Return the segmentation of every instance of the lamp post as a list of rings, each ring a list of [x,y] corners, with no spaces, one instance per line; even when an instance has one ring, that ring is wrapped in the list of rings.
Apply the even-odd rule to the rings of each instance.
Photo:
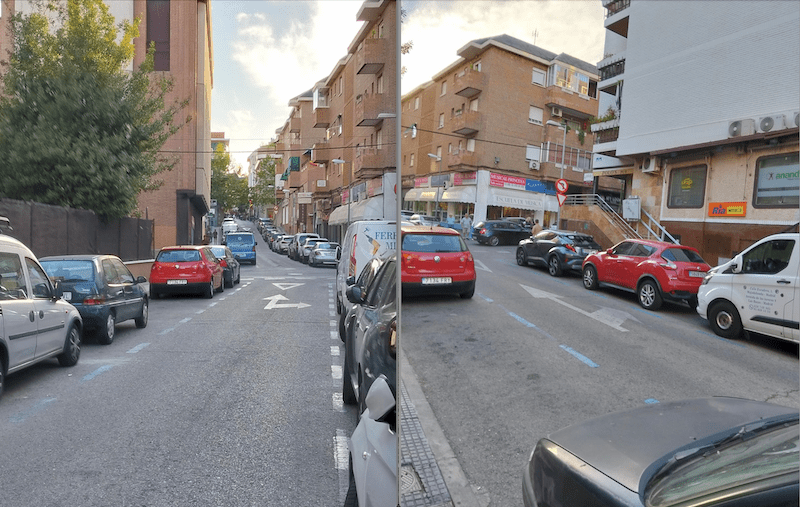
[[[348,190],[347,215],[347,219],[346,228],[349,227],[350,221],[350,204],[351,198],[350,200],[349,188]],[[331,162],[335,164],[344,164],[347,162],[341,159],[332,159]]]
[[[437,183],[436,200],[435,206],[436,208],[436,217],[441,223],[441,216],[439,206],[439,189],[440,187]],[[441,165],[441,156],[436,154],[428,153],[427,156],[433,159],[437,162],[437,175],[440,171]]]
[[[548,125],[563,128],[564,132],[562,144],[562,159],[560,173],[560,179],[563,179],[564,174],[565,158],[566,137],[568,126],[566,120],[561,124],[558,123],[552,120],[549,120],[545,123]],[[557,215],[557,229],[560,229],[560,219],[561,205],[559,204]]]

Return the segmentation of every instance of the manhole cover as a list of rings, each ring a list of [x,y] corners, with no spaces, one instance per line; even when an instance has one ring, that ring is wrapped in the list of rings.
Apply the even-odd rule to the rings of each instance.
[[[418,475],[415,471],[412,465],[401,465],[400,480],[401,496],[410,493],[423,490],[423,487],[420,479]]]

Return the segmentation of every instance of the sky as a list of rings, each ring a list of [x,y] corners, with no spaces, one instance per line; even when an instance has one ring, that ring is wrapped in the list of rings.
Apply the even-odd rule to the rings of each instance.
[[[276,0],[213,0],[211,4],[214,69],[212,96],[211,131],[223,132],[229,140],[232,162],[247,168],[247,156],[260,146],[272,140],[288,118],[292,109],[287,105],[291,99],[312,88],[315,83],[327,77],[340,59],[347,55],[347,49],[363,23],[355,20],[363,0],[280,1]],[[595,65],[602,59],[605,31],[603,26],[604,12],[601,0],[531,0],[509,1],[453,0],[445,1],[417,0],[400,2],[407,15],[401,27],[400,42],[413,42],[412,50],[401,58],[406,71],[400,83],[403,93],[409,92],[458,59],[457,50],[474,39],[507,34],[558,54],[563,52]]]

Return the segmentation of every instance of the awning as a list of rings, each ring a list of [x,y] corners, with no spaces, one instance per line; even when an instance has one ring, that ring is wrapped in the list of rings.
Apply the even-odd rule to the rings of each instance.
[[[436,201],[437,188],[415,188],[408,191],[404,197],[404,201]],[[441,200],[442,191],[439,190],[440,200]]]
[[[488,205],[513,208],[535,210],[545,210],[546,194],[509,189],[493,187],[489,187]],[[557,211],[557,201],[555,210],[550,210],[548,205],[548,211]]]
[[[349,223],[359,220],[384,219],[383,206],[383,196],[376,196],[358,202],[347,205],[342,205],[333,210],[330,215],[328,221],[328,225],[336,225],[348,223],[348,206],[350,206],[349,219]]]
[[[476,186],[456,186],[447,189],[440,195],[440,201],[447,202],[476,203]]]

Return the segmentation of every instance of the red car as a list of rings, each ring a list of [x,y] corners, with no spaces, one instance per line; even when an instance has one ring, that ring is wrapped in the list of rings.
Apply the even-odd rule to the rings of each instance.
[[[474,295],[476,276],[473,258],[459,232],[445,227],[415,226],[401,227],[401,251],[402,255],[401,270],[402,290],[404,294],[455,293],[464,298],[470,298]]]
[[[215,292],[224,290],[223,275],[223,268],[209,246],[188,245],[190,246],[179,246],[165,247],[160,250],[151,268],[150,279],[150,295],[152,300],[163,294],[175,294],[198,293],[208,298],[212,298]]]
[[[621,242],[606,251],[601,251],[587,256],[582,265],[583,281],[585,288],[593,290],[602,284],[635,292],[642,307],[649,310],[657,310],[664,300],[687,302],[691,308],[696,308],[698,289],[710,267],[694,248],[660,241],[629,239]]]

